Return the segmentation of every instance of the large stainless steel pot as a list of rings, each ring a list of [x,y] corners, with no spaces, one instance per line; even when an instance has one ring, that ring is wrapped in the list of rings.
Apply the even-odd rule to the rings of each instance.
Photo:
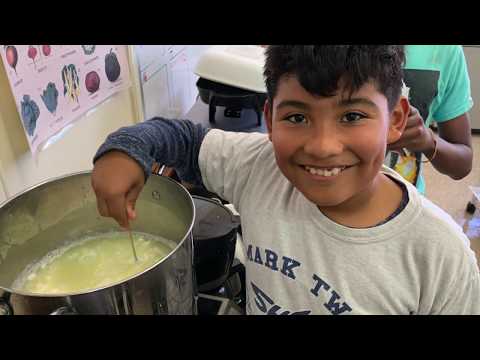
[[[71,313],[86,314],[196,314],[197,291],[193,266],[193,246],[192,231],[195,215],[193,199],[185,188],[170,178],[156,175],[151,175],[137,201],[138,218],[131,224],[132,230],[161,236],[174,241],[177,245],[169,255],[148,269],[121,282],[87,292],[82,292],[52,296],[33,294],[12,289],[11,285],[20,272],[28,265],[41,258],[49,252],[81,237],[104,232],[119,231],[119,227],[113,219],[100,217],[96,207],[96,198],[90,184],[91,172],[87,171],[50,180],[29,189],[0,205],[0,313],[25,314],[67,314]]]

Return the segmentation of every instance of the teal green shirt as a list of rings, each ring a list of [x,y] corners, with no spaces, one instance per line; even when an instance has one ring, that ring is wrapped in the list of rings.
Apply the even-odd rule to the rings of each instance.
[[[406,50],[406,60],[404,82],[410,88],[409,99],[411,104],[418,109],[427,127],[434,121],[438,123],[451,120],[469,111],[473,105],[471,94],[469,76],[462,45],[407,45]],[[415,184],[420,193],[425,193],[425,184],[422,173],[421,153],[413,154],[407,158],[390,153],[386,160],[386,164],[401,173],[406,179]]]

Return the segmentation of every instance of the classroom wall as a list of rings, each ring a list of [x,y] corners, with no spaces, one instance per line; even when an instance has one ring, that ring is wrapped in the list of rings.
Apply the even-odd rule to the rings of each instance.
[[[129,47],[129,56],[131,75],[133,85],[128,89],[118,93],[78,120],[75,124],[62,138],[40,153],[35,159],[30,152],[27,141],[8,81],[4,66],[0,63],[0,204],[6,199],[34,185],[51,178],[92,168],[92,158],[99,146],[109,133],[121,127],[133,124],[143,117],[140,104],[138,84],[138,71],[131,47]]]

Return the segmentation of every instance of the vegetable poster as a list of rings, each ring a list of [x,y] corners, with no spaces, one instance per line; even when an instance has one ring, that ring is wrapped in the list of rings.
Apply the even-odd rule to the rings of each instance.
[[[127,53],[127,46],[107,45],[1,45],[1,55],[20,116],[33,155],[41,151],[44,144],[68,125],[115,93],[130,86],[130,80]]]

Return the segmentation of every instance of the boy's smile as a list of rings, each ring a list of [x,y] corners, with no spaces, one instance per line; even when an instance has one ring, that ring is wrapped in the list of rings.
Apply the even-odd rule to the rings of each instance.
[[[326,167],[321,167],[305,165],[300,165],[303,166],[308,173],[312,175],[313,178],[319,181],[327,181],[331,180],[339,175],[345,170],[355,165],[350,166],[346,165],[337,165]]]
[[[337,208],[342,207],[359,208],[377,198],[379,186],[385,188],[382,184],[389,180],[379,172],[384,160],[387,143],[401,135],[401,131],[393,127],[386,97],[378,91],[373,84],[367,83],[350,96],[347,92],[338,93],[330,97],[315,96],[306,91],[300,84],[295,76],[291,75],[280,78],[271,109],[269,103],[264,107],[270,138],[273,144],[277,163],[280,169],[290,182],[310,200],[322,208]]]

